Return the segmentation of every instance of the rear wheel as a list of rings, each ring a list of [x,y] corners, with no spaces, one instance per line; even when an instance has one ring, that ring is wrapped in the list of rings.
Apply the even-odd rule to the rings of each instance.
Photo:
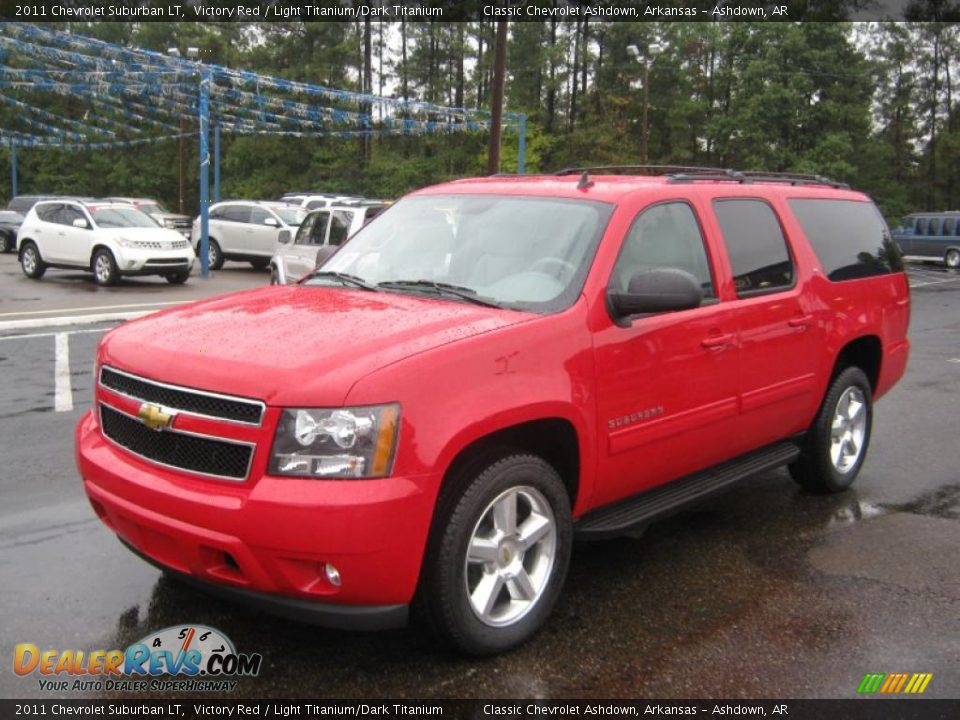
[[[848,367],[839,374],[831,384],[816,418],[806,437],[800,458],[789,467],[792,477],[806,489],[819,493],[841,492],[847,489],[857,477],[866,455],[872,428],[872,390],[869,380],[860,368]]]
[[[21,251],[20,260],[22,270],[27,277],[34,279],[39,279],[44,275],[47,266],[43,261],[35,244],[31,242],[25,242]]]
[[[109,249],[101,248],[94,255],[92,263],[92,268],[95,280],[98,285],[107,286],[115,284],[119,278],[119,271],[113,256]]]
[[[569,563],[572,533],[569,497],[560,477],[550,465],[536,456],[516,454],[491,462],[471,477],[454,478],[455,487],[465,487],[461,495],[441,507],[436,535],[432,538],[419,598],[433,627],[444,640],[464,653],[480,656],[502,652],[525,642],[545,623],[561,591]]]
[[[945,255],[945,263],[948,268],[953,269],[960,268],[960,250],[954,249],[949,249]]]

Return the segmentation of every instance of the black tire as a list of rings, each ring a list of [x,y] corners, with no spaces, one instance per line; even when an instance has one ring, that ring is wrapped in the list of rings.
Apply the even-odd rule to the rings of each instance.
[[[800,458],[789,466],[790,473],[794,480],[809,491],[819,493],[837,493],[847,490],[858,475],[866,456],[871,435],[873,414],[871,385],[863,371],[857,367],[848,367],[838,374],[829,387],[816,417],[805,438]],[[853,422],[849,416],[844,420],[840,417],[853,414],[854,405],[847,405],[849,412],[845,412],[840,404],[842,400],[849,400],[862,405],[863,428],[859,430],[859,413]],[[839,453],[835,452],[834,436],[843,431],[836,439],[839,444]],[[835,418],[839,424],[834,428]]]
[[[46,271],[47,267],[43,261],[38,249],[34,243],[29,241],[23,243],[20,253],[20,262],[22,270],[27,277],[34,279],[40,279]]]
[[[956,269],[960,268],[960,250],[950,248],[945,254],[944,261],[947,268],[952,269]]]
[[[208,270],[217,270],[221,269],[224,263],[225,259],[223,255],[222,250],[216,240],[212,238],[208,238]],[[200,242],[197,243],[196,252],[199,258],[200,252]]]
[[[249,261],[254,270],[262,271],[266,269],[269,263],[269,259],[257,259]]]
[[[113,256],[112,252],[105,248],[100,248],[94,253],[91,264],[95,282],[101,286],[110,286],[116,284],[120,276],[119,270]]]
[[[13,237],[9,234],[0,232],[0,253],[6,253],[11,251],[15,249],[15,245]]]
[[[176,274],[166,275],[165,278],[170,284],[184,284],[188,279],[190,275],[189,271],[184,271]]]
[[[465,655],[484,656],[506,651],[528,640],[541,628],[555,605],[567,574],[572,540],[572,525],[568,493],[556,470],[539,457],[525,454],[502,454],[451,479],[452,493],[441,494],[417,600],[420,610],[441,639]],[[501,502],[514,508],[514,534],[502,534],[502,527],[509,527],[509,521],[498,528],[493,518],[504,518],[492,509]],[[473,539],[488,544],[488,560],[468,560],[468,549]],[[546,523],[546,534],[524,547],[523,529]],[[473,603],[485,594],[488,599],[486,619]],[[492,591],[484,594],[479,586],[485,582]]]

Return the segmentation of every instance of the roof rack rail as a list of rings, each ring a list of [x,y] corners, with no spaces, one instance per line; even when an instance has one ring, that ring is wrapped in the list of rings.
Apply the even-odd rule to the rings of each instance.
[[[634,174],[657,175],[668,175],[678,173],[722,173],[728,171],[722,168],[697,166],[643,164],[639,165],[612,165],[565,168],[554,173],[555,176],[581,175],[585,173],[592,174]]]
[[[849,184],[833,180],[820,175],[799,173],[756,171],[741,171],[727,170],[720,174],[695,174],[679,173],[671,176],[669,182],[676,183],[683,183],[704,180],[721,180],[734,181],[744,184],[756,182],[777,182],[788,183],[795,186],[800,186],[809,184],[829,186],[838,189],[849,189]]]
[[[670,183],[686,183],[698,181],[727,181],[745,184],[756,182],[783,182],[798,186],[809,184],[824,185],[840,189],[849,189],[849,184],[831,179],[821,175],[785,172],[771,172],[754,170],[744,171],[718,167],[667,165],[645,165],[617,165],[568,168],[555,172],[555,176],[564,176],[590,174],[614,174],[667,175]]]

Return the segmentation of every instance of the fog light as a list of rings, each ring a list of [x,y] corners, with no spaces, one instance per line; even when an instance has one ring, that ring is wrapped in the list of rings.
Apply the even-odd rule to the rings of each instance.
[[[127,267],[129,268],[133,268],[135,264],[135,262],[134,260],[131,260],[127,261]]]
[[[331,563],[325,563],[325,572],[327,580],[334,586],[338,588],[341,584],[341,577],[339,572]]]

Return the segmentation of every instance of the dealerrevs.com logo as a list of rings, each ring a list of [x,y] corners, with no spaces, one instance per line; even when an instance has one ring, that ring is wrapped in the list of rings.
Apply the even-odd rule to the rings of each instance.
[[[39,689],[52,692],[77,691],[232,691],[240,681],[236,678],[258,676],[262,662],[262,654],[238,653],[230,639],[216,629],[200,625],[182,625],[169,627],[147,636],[123,650],[42,650],[34,643],[19,643],[14,649],[14,672],[21,676],[38,675]]]

